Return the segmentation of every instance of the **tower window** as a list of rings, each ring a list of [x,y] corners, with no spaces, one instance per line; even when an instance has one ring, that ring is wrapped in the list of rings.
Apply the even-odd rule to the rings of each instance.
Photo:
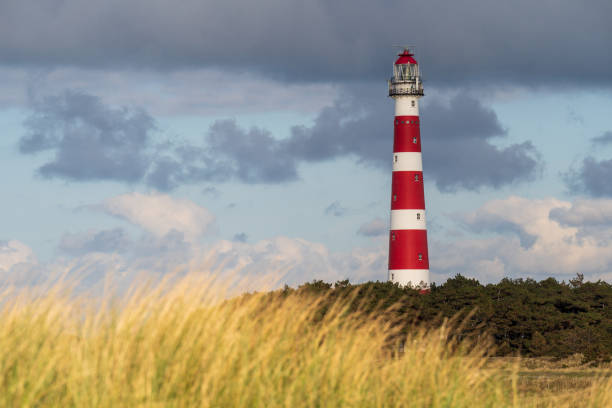
[[[419,181],[419,176],[420,175],[416,174],[414,176],[414,181],[417,182]]]
[[[413,137],[413,144],[417,144],[417,137]]]
[[[397,164],[398,159],[397,155],[394,155],[394,162],[396,162]]]
[[[394,194],[393,196],[393,200],[394,202],[397,201],[397,195]]]
[[[394,279],[394,275],[392,272],[391,277],[392,282]]]
[[[411,106],[414,107],[415,107],[415,101],[413,101],[415,100],[411,101]]]
[[[394,242],[396,237],[395,234],[396,233],[393,233],[391,234],[391,238]]]
[[[418,260],[421,261],[423,260],[423,256],[422,253],[419,253],[418,256]]]
[[[416,214],[416,219],[419,220],[420,220],[420,218],[421,214],[419,213]]]

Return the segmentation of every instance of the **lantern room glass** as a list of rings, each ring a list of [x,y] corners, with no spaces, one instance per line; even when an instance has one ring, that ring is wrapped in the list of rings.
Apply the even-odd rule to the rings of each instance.
[[[414,79],[419,76],[418,64],[395,64],[394,67],[394,81],[409,81]]]

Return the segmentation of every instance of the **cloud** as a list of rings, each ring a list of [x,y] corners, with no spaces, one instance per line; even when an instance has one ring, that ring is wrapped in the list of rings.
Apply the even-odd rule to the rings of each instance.
[[[527,232],[524,225],[524,218],[529,217],[536,220],[540,214],[525,214],[537,207],[526,208],[521,212],[516,211],[516,207],[520,205],[516,202],[522,200],[517,197],[511,197],[504,201],[496,201],[490,202],[484,205],[476,211],[471,213],[457,215],[457,219],[462,222],[465,227],[472,232],[479,233],[485,233],[489,232],[500,233],[509,233],[514,234],[519,238],[521,246],[526,249],[530,248],[536,243],[538,236]]]
[[[483,187],[499,188],[505,185],[532,180],[537,176],[542,165],[539,153],[530,141],[510,145],[504,148],[497,147],[492,143],[492,139],[505,136],[507,132],[501,124],[494,111],[485,107],[473,97],[457,95],[446,104],[438,100],[433,100],[424,107],[422,115],[423,155],[425,177],[434,179],[439,190],[444,191],[455,191],[459,189],[478,190]]]
[[[33,112],[24,123],[26,134],[19,139],[19,150],[26,155],[47,151],[55,152],[55,157],[37,170],[41,175],[48,178],[59,177],[77,181],[96,180],[112,180],[128,182],[137,182],[145,175],[150,159],[147,148],[151,138],[150,134],[155,128],[154,120],[143,110],[115,109],[107,107],[95,96],[72,91],[67,91],[58,96],[49,96],[33,103]]]
[[[37,260],[31,248],[19,241],[15,240],[10,240],[8,241],[0,241],[0,271],[8,272],[13,268],[22,264],[30,264],[34,265],[37,264]]]
[[[594,197],[612,197],[612,159],[605,160],[598,160],[592,156],[588,156],[582,160],[581,166],[577,169],[573,168],[562,175],[565,182],[568,188],[571,193],[585,193]]]
[[[608,131],[606,132],[605,132],[601,135],[597,137],[591,139],[591,142],[595,145],[603,146],[607,145],[612,144],[612,131]]]
[[[430,248],[431,270],[439,274],[451,275],[457,273],[478,277],[486,281],[494,281],[506,276],[513,277],[532,277],[537,279],[549,277],[567,278],[581,272],[590,279],[610,279],[612,264],[612,233],[589,227],[599,220],[609,220],[612,206],[609,202],[583,200],[573,203],[552,198],[540,199],[530,199],[519,197],[510,197],[503,200],[493,200],[472,212],[463,215],[462,221],[470,232],[484,234],[484,236],[465,235],[451,241],[434,240]]]
[[[211,163],[207,168],[206,178],[222,180],[232,177],[246,183],[276,183],[297,180],[297,173],[295,159],[284,154],[282,143],[272,137],[269,131],[255,127],[246,131],[238,127],[234,120],[218,120],[210,127],[205,140],[206,151],[203,158],[206,163]]]
[[[175,184],[202,176],[219,180],[236,179],[248,183],[271,183],[291,181],[298,178],[297,167],[299,163],[315,163],[340,157],[353,157],[359,163],[389,171],[392,146],[391,103],[381,96],[369,98],[372,89],[365,87],[359,91],[345,91],[333,105],[322,110],[316,118],[312,126],[294,126],[287,139],[275,139],[265,130],[254,128],[248,131],[238,127],[234,121],[218,121],[211,128],[205,144],[210,149],[188,156],[197,161],[204,158],[205,168],[185,173],[184,168],[176,168],[183,173],[168,174]],[[434,180],[441,191],[478,190],[483,187],[494,188],[532,180],[538,176],[542,166],[540,155],[531,142],[527,141],[502,148],[493,145],[493,139],[505,136],[507,132],[493,111],[483,106],[481,102],[470,96],[456,96],[447,103],[435,99],[424,106],[422,116],[423,151],[426,177]]]
[[[612,64],[612,56],[603,51],[612,40],[611,30],[605,18],[612,12],[609,2],[602,0],[591,1],[588,8],[568,0],[557,1],[552,13],[549,4],[520,0],[509,6],[499,2],[480,0],[449,2],[441,0],[373,3],[363,0],[342,0],[329,3],[264,0],[254,3],[237,0],[222,2],[190,0],[183,1],[180,8],[168,0],[155,1],[135,0],[128,3],[112,0],[83,3],[75,0],[52,1],[42,6],[34,0],[7,0],[0,7],[0,60],[6,64],[35,66],[130,67],[163,70],[177,70],[195,67],[210,67],[230,71],[237,76],[245,72],[254,72],[288,81],[325,81],[381,78],[387,76],[390,45],[407,38],[419,45],[419,54],[429,79],[451,83],[496,81],[520,84],[580,84],[610,83],[612,75],[607,68]],[[410,26],[400,24],[410,15]]]
[[[371,237],[375,237],[385,235],[389,232],[389,223],[384,221],[380,218],[375,218],[361,225],[358,230],[356,234]]]
[[[443,191],[452,191],[460,189],[477,190],[483,187],[498,188],[508,184],[531,180],[537,176],[541,164],[539,154],[529,141],[500,148],[492,144],[492,139],[507,135],[494,111],[486,108],[477,100],[469,96],[456,96],[447,103],[435,99],[424,106],[422,110],[423,159],[427,178],[434,180],[438,188]],[[375,98],[376,102],[366,103],[369,98],[349,92],[331,107],[322,111],[312,127],[295,127],[286,143],[286,154],[305,161],[313,162],[343,156],[355,157],[359,163],[373,166],[389,171],[393,133],[390,103],[381,98]]]
[[[347,211],[347,209],[341,205],[339,201],[335,201],[325,208],[324,213],[326,215],[334,216],[339,217],[345,215]]]
[[[588,226],[602,225],[607,227],[612,226],[612,200],[607,199],[591,200],[587,200],[581,199],[574,202],[570,208],[556,208],[550,211],[550,218],[565,226],[579,227]]]
[[[103,205],[104,211],[111,215],[125,219],[160,238],[174,232],[181,233],[185,240],[192,242],[196,241],[211,231],[215,218],[206,208],[202,207],[191,201],[184,199],[178,199],[162,194],[150,194],[132,193],[118,196],[106,200]]]
[[[348,279],[354,282],[386,279],[387,248],[361,248],[348,252],[332,252],[324,245],[302,239],[279,236],[250,244],[237,241],[220,240],[209,245],[181,242],[180,237],[169,234],[161,238],[151,237],[128,245],[127,250],[121,253],[107,253],[99,251],[76,253],[70,258],[59,258],[42,266],[23,264],[21,275],[29,277],[20,284],[47,283],[52,282],[62,276],[65,281],[77,283],[77,289],[101,294],[109,285],[118,290],[125,290],[131,286],[154,282],[168,276],[181,276],[187,273],[215,276],[224,285],[239,279],[250,290],[265,290],[279,288],[286,284],[293,286],[319,279],[329,282]],[[15,280],[15,276],[0,275],[0,284]]]
[[[126,251],[131,243],[125,231],[121,228],[109,229],[111,230],[94,231],[94,230],[82,233],[67,233],[62,236],[58,247],[61,251],[71,255],[80,255],[93,252],[114,253],[121,253]]]
[[[312,126],[301,125],[292,127],[288,138],[275,138],[270,131],[258,127],[242,128],[232,119],[217,120],[211,125],[199,144],[153,137],[156,121],[142,109],[114,108],[104,105],[98,97],[71,91],[33,103],[34,113],[24,122],[27,132],[19,141],[20,151],[26,155],[50,150],[56,157],[38,170],[44,177],[59,177],[78,181],[111,180],[129,183],[141,183],[162,191],[169,191],[185,184],[236,181],[249,184],[275,184],[299,180],[298,167],[301,163],[314,163],[344,157],[354,158],[358,163],[389,171],[392,142],[391,102],[378,94],[371,104],[368,96],[375,90],[365,86],[359,89],[345,90],[336,102],[319,113]],[[423,108],[423,148],[426,173],[442,191],[477,190],[483,187],[495,188],[533,179],[541,167],[540,155],[529,141],[500,148],[491,143],[493,138],[505,136],[506,132],[493,111],[484,107],[480,101],[468,96],[458,96],[445,103],[435,99]]]
[[[572,203],[571,207],[567,208],[556,208],[550,211],[550,219],[559,223],[560,225],[568,227],[574,227],[578,229],[577,237],[594,237],[607,246],[608,242],[612,242],[612,200],[608,199],[578,199]]]

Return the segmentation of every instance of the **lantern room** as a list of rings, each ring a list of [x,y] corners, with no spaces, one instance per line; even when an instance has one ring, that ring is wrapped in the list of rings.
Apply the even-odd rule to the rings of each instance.
[[[397,56],[399,57],[396,61],[394,65],[394,79],[400,81],[414,80],[415,78],[419,76],[418,63],[413,57],[414,55],[409,50],[405,49],[402,53]]]
[[[393,76],[389,81],[389,96],[411,95],[418,96],[422,96],[423,92],[422,83],[420,79],[419,67],[417,61],[413,58],[414,54],[411,53],[409,49],[405,48],[402,53],[398,54],[398,59],[395,61],[394,66]]]

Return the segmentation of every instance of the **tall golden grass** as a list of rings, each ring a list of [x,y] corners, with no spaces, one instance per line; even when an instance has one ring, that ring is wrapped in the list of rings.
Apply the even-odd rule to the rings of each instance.
[[[0,405],[10,407],[50,406],[65,407],[187,407],[494,407],[519,406],[612,406],[612,387],[603,380],[577,395],[560,395],[543,400],[517,392],[517,371],[485,368],[487,344],[460,344],[449,340],[452,329],[446,326],[431,331],[416,330],[399,341],[393,325],[380,320],[366,319],[358,313],[346,313],[346,303],[337,303],[322,316],[319,299],[304,296],[255,294],[224,300],[223,291],[209,281],[188,277],[178,281],[132,291],[123,298],[90,299],[59,288],[40,293],[25,291],[4,296],[0,306]]]

